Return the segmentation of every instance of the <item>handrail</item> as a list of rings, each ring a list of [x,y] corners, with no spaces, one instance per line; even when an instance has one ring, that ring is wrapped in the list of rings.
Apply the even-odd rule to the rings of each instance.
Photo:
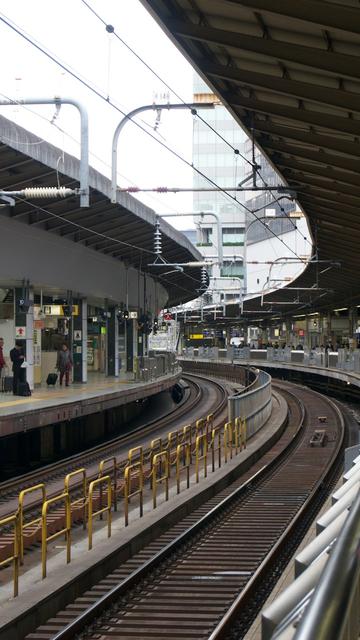
[[[126,467],[124,471],[124,506],[125,526],[128,526],[129,522],[129,507],[130,499],[135,496],[139,494],[139,509],[140,517],[144,516],[143,515],[143,495],[144,477],[143,464],[141,460]],[[132,475],[133,472],[137,472],[137,476],[135,476],[138,480],[138,489],[131,491],[132,486],[131,482],[134,477]]]
[[[231,460],[233,456],[233,425],[232,421],[230,421],[225,424],[224,429],[224,460],[226,464],[228,460],[228,456],[229,454]]]
[[[190,485],[190,469],[191,459],[190,442],[184,442],[177,445],[176,454],[176,470],[177,490],[177,494],[181,493],[180,492],[181,478],[181,473],[186,470],[187,489]],[[181,466],[181,460],[182,459],[183,463]]]
[[[64,481],[64,491],[70,495],[70,482],[74,477],[81,476],[82,480],[83,496],[77,499],[70,503],[70,508],[83,505],[83,528],[86,529],[86,517],[87,495],[87,487],[86,468],[81,468],[67,474]]]
[[[210,446],[212,453],[212,472],[214,472],[216,467],[215,462],[215,456],[216,450],[218,453],[218,468],[221,468],[222,444],[222,428],[213,428],[211,433],[211,437]],[[217,439],[217,445],[215,444]]]
[[[165,500],[167,501],[169,498],[169,453],[166,449],[166,451],[162,451],[154,455],[153,459],[152,470],[152,482],[153,504],[153,508],[155,509],[157,505],[157,485],[165,481]],[[157,476],[157,470],[159,466],[160,474],[161,475]],[[163,461],[165,471],[162,473]]]
[[[0,562],[0,567],[4,566],[13,562],[13,572],[14,592],[13,590],[14,598],[18,596],[19,569],[19,561],[20,557],[19,550],[19,516],[18,512],[1,520],[0,521],[0,527],[11,525],[13,522],[14,526],[14,535],[13,554]]]
[[[111,480],[110,476],[103,476],[92,481],[89,485],[89,496],[88,519],[88,550],[92,549],[93,529],[93,518],[106,512],[107,514],[108,533],[108,537],[112,536],[111,535],[111,507],[112,501]],[[106,484],[107,490],[107,504],[104,508],[101,501],[100,507],[97,511],[93,511],[93,494],[95,487],[99,486],[99,488],[104,484]]]
[[[34,519],[29,522],[24,523],[24,502],[25,496],[31,493],[38,491],[42,491],[42,503],[44,503],[46,499],[46,489],[44,483],[41,483],[25,489],[20,492],[18,500],[19,522],[19,545],[20,563],[22,566],[24,559],[24,529],[36,524],[40,527],[40,525],[42,520],[41,516]]]
[[[196,454],[195,463],[195,469],[196,483],[200,482],[199,481],[200,462],[203,460],[204,462],[204,478],[208,477],[207,476],[207,448],[208,444],[207,439],[207,434],[206,432],[196,437],[195,450],[195,456]]]
[[[113,481],[113,495],[114,511],[117,512],[117,477],[118,465],[116,456],[112,456],[107,458],[100,461],[99,466],[99,471],[98,478],[103,477],[105,469],[105,465],[111,462],[112,467]],[[108,468],[108,476],[110,470]],[[101,487],[103,485],[100,485],[100,489]]]
[[[349,631],[353,622],[352,615],[358,616],[358,598],[355,593],[359,590],[360,568],[360,491],[343,527],[321,577],[320,581],[295,633],[294,640],[343,640],[347,639],[352,640],[359,637],[358,623],[353,631],[354,635],[350,635]]]
[[[67,555],[66,553],[67,564],[71,559],[71,515],[70,498],[69,493],[65,492],[61,494],[45,501],[42,508],[42,541],[41,539],[42,547],[42,579],[46,578],[47,572],[47,543],[52,540],[56,539],[60,536],[65,535]],[[65,527],[47,537],[47,519],[48,507],[53,504],[61,501],[65,501]]]

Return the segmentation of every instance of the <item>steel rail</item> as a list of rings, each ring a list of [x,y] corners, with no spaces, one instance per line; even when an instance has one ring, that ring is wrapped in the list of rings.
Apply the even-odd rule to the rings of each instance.
[[[305,514],[311,507],[318,494],[321,490],[324,482],[333,469],[333,465],[324,470],[324,472],[317,482],[313,492],[309,496],[296,515],[257,570],[244,589],[237,597],[211,634],[207,640],[224,640],[228,635],[232,626],[249,599],[264,580],[265,575],[278,559],[284,548],[290,541]],[[345,435],[345,424],[344,419],[337,405],[327,398],[327,400],[337,414],[342,430],[342,437],[338,442],[334,457],[337,460],[342,450],[343,442]],[[319,636],[311,632],[310,635],[299,636],[299,640],[312,640],[315,638],[318,640],[331,640],[331,636]],[[339,637],[335,632],[334,640]],[[317,395],[322,396],[318,392],[312,391]],[[338,627],[334,626],[333,629],[338,631]]]
[[[107,608],[148,575],[148,573],[157,567],[171,555],[209,525],[234,503],[251,489],[255,488],[285,460],[294,448],[301,437],[304,428],[305,412],[302,406],[301,411],[301,418],[297,429],[294,435],[279,455],[263,466],[246,481],[234,490],[197,521],[178,536],[113,588],[53,636],[51,640],[71,640],[97,617],[103,613]]]

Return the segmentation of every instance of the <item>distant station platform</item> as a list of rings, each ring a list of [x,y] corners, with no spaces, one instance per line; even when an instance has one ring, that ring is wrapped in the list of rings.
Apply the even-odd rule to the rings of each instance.
[[[140,400],[159,393],[172,387],[179,378],[181,371],[176,369],[175,371],[146,382],[133,380],[134,374],[123,374],[121,378],[108,378],[100,374],[91,375],[87,383],[74,383],[67,387],[60,387],[58,383],[55,387],[41,386],[34,391],[31,397],[24,398],[7,393],[0,393],[0,437],[8,436],[45,426],[75,419],[84,416],[101,412]]]

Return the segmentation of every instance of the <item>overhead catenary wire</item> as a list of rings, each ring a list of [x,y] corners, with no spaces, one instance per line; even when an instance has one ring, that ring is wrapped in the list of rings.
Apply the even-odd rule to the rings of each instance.
[[[185,100],[150,66],[116,31],[114,27],[106,22],[93,8],[86,0],[80,0],[89,10],[105,27],[108,32],[110,26],[111,28],[110,33],[138,59],[163,85],[181,102],[185,105],[187,104]],[[252,162],[235,147],[203,117],[199,113],[192,110],[192,113],[229,147],[235,154],[236,158],[241,157],[245,162],[249,164],[263,182],[264,186],[268,186],[253,158]],[[295,231],[299,233],[308,244],[312,246],[311,242],[301,233],[288,215],[285,213],[284,217],[290,220],[294,227]],[[280,204],[280,210],[284,211]]]
[[[55,55],[46,50],[42,45],[35,41],[19,27],[7,18],[4,14],[0,14],[0,20],[32,46],[45,55],[88,89],[117,111],[124,116],[128,116],[123,110],[105,96],[97,89],[89,84],[89,82],[83,79],[69,67],[64,63],[57,59]],[[252,210],[241,203],[225,189],[221,187],[214,181],[192,164],[184,158],[176,151],[154,136],[153,134],[142,127],[136,120],[129,118],[130,121],[169,152],[176,157],[182,162],[191,168],[211,184],[216,187],[229,198],[257,219],[263,224],[259,217],[253,214]],[[300,258],[288,244],[270,229],[270,233],[282,243],[292,253],[306,264],[306,259]]]

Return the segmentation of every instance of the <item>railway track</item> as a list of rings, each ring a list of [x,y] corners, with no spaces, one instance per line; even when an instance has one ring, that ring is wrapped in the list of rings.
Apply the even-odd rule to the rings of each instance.
[[[120,495],[123,489],[123,472],[128,462],[128,448],[144,445],[148,437],[167,439],[168,432],[180,431],[185,424],[194,425],[196,419],[211,412],[214,416],[214,424],[224,421],[227,404],[227,384],[199,376],[185,375],[184,380],[188,382],[189,392],[187,399],[182,405],[164,416],[139,427],[135,430],[77,455],[0,484],[0,519],[5,518],[18,510],[18,495],[24,489],[41,484],[45,485],[47,499],[61,494],[64,490],[64,479],[66,475],[82,468],[86,469],[87,484],[99,476],[99,463],[103,460],[116,458],[116,472],[114,466],[106,467],[104,473],[110,474],[113,482],[114,493]],[[80,502],[72,511],[73,524],[83,523],[84,510],[81,504],[81,497],[85,500],[82,476],[78,475],[70,487],[71,500]],[[28,499],[24,504],[24,517],[29,521],[40,517],[43,500],[41,490],[28,495]],[[11,526],[3,528],[0,533],[0,560],[8,557],[12,544]],[[33,526],[28,528],[24,537],[24,548],[25,552],[33,547],[41,538],[41,529],[36,521]],[[60,504],[53,513],[58,512],[59,530],[63,525],[63,510]],[[52,530],[56,531],[56,518],[52,518]],[[144,454],[149,456],[150,450],[144,446]],[[98,491],[95,496],[98,500],[100,496]]]
[[[344,436],[344,425],[340,412],[332,402],[316,393],[303,388],[296,388],[296,397],[285,384],[281,389],[289,404],[289,426],[275,445],[242,477],[120,566],[104,579],[28,636],[25,640],[65,640],[76,638],[90,640],[131,639],[152,640],[170,637],[174,640],[199,640],[224,638],[235,616],[244,616],[238,629],[245,629],[251,622],[247,612],[253,612],[266,595],[259,586],[268,572],[274,573],[274,563],[291,545],[293,532],[302,528],[319,493],[324,494],[329,475],[338,459]],[[309,446],[319,427],[318,416],[326,418],[326,446]]]

